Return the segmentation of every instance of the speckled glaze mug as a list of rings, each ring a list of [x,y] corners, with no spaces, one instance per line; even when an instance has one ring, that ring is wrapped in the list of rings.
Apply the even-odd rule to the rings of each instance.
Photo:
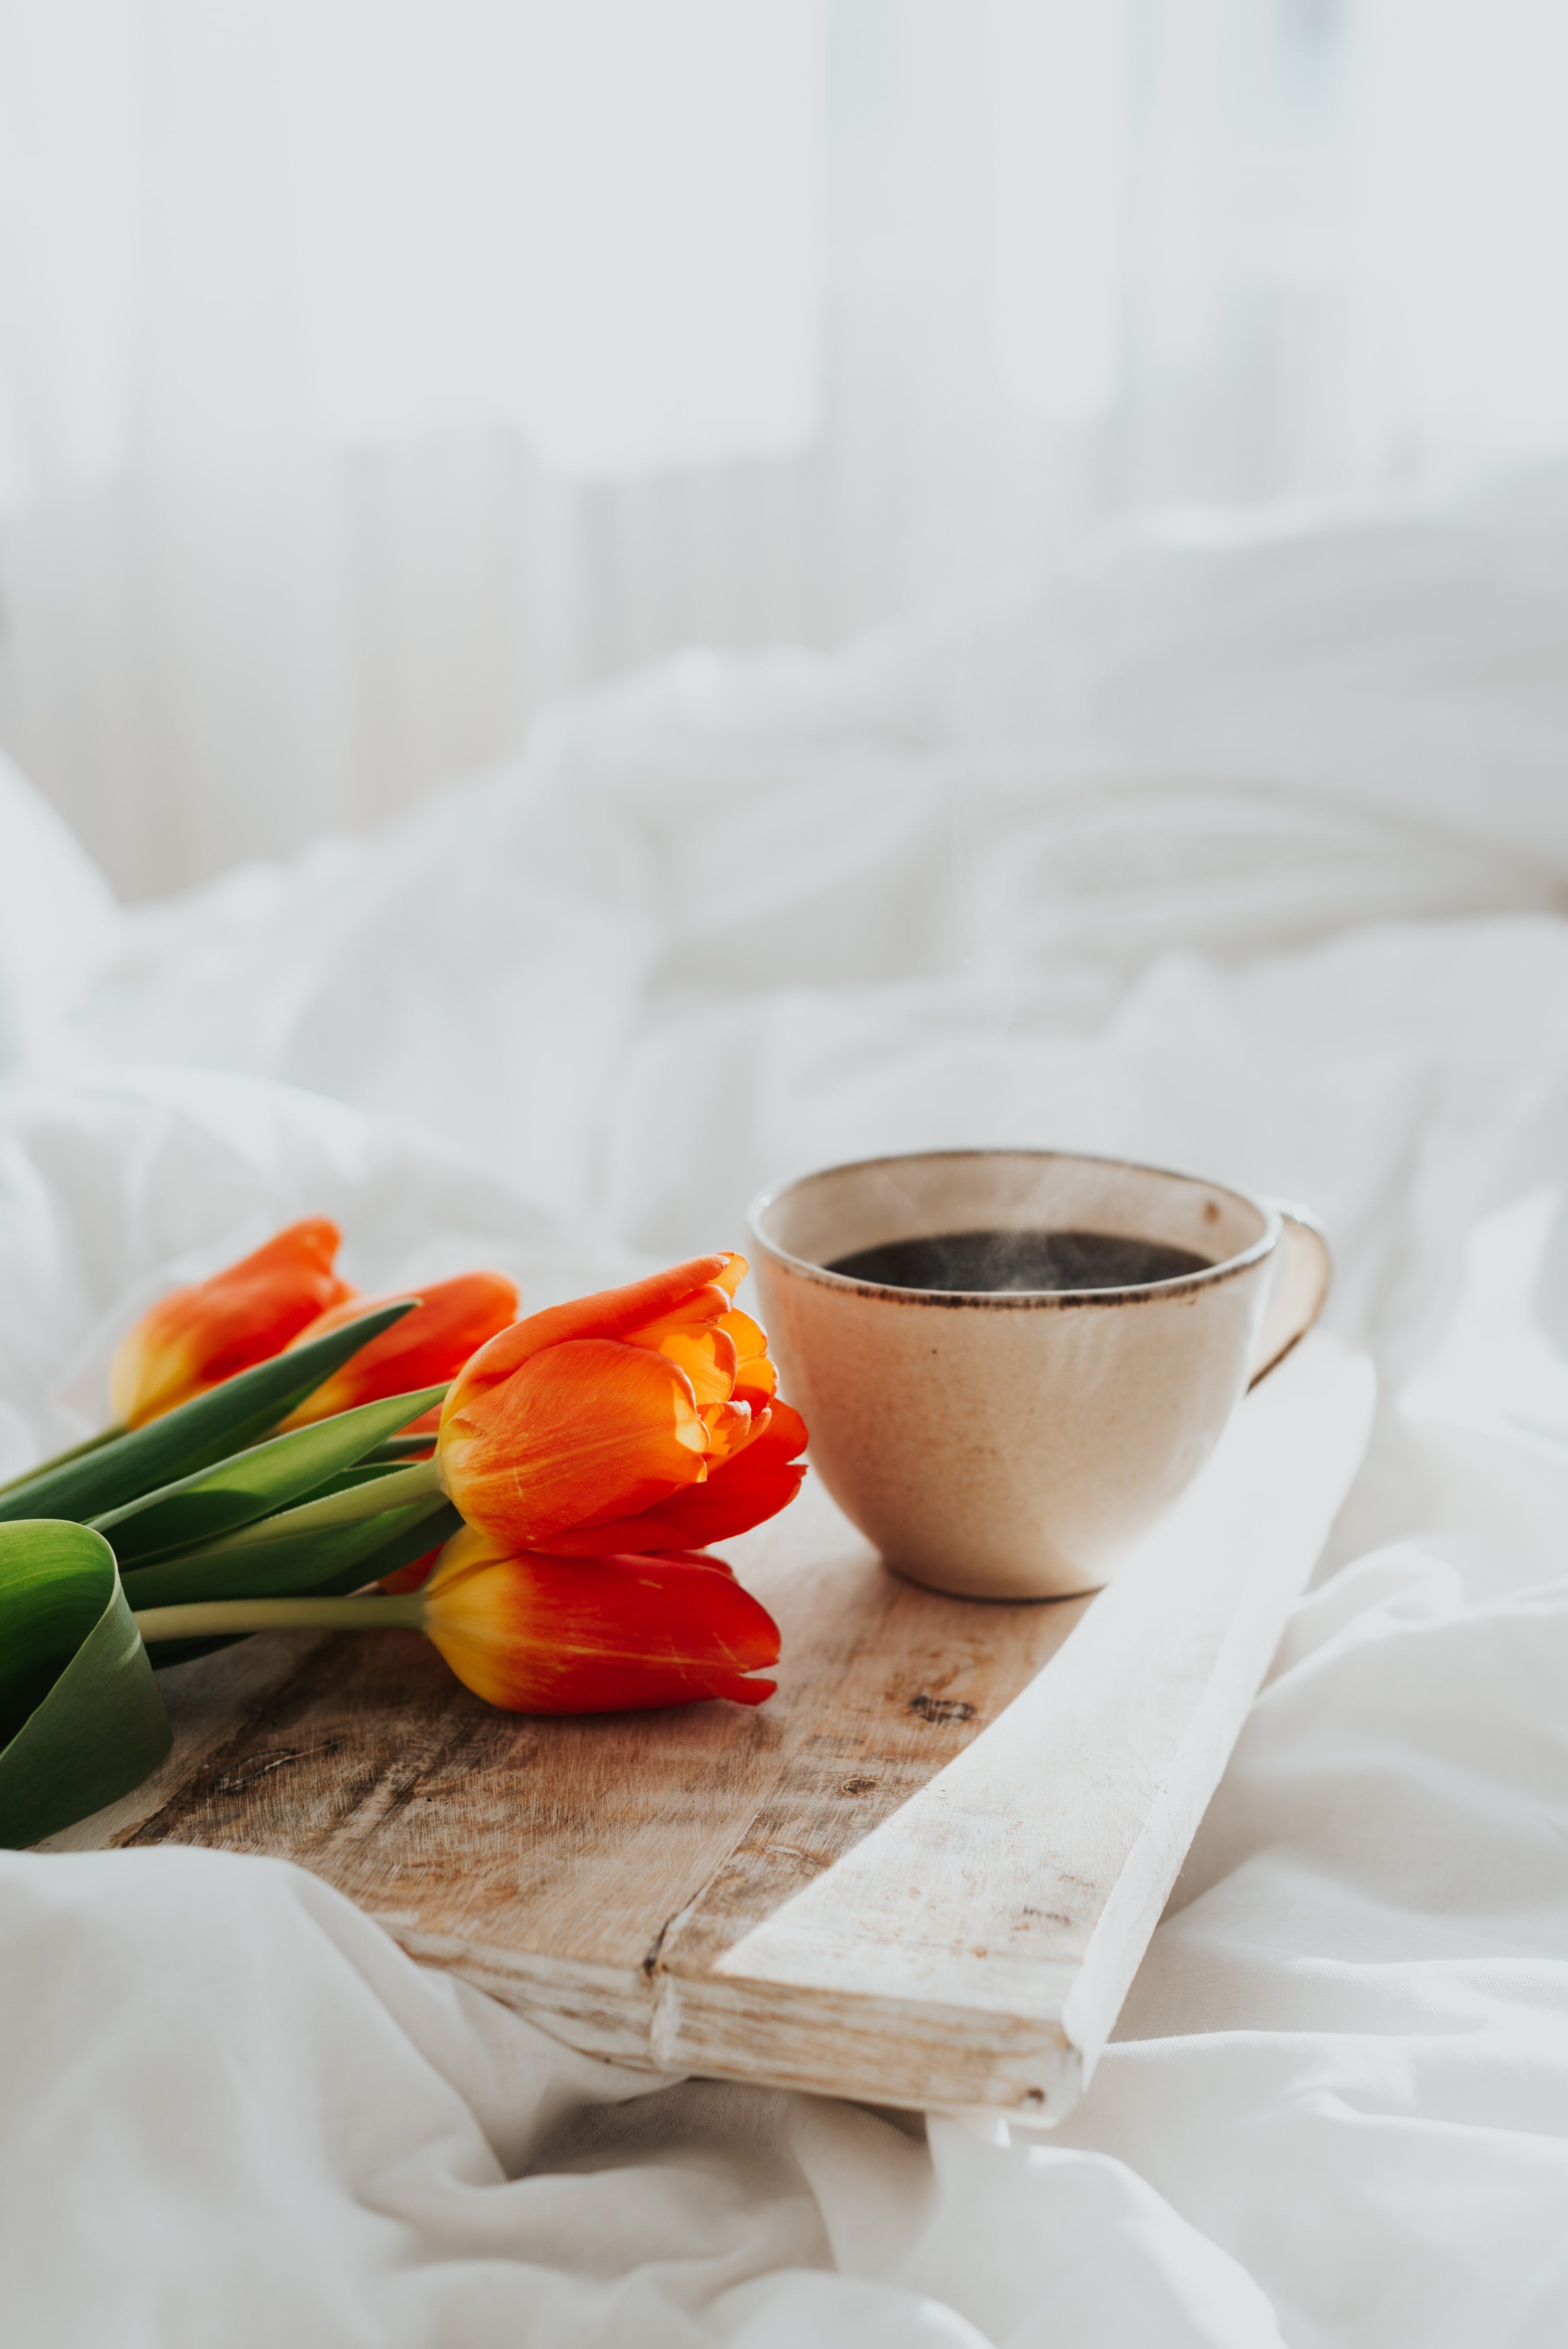
[[[1332,1266],[1323,1231],[1307,1213],[1198,1178],[1126,1162],[1041,1151],[968,1150],[877,1159],[812,1173],[760,1195],[750,1212],[755,1271],[783,1392],[800,1408],[810,1432],[810,1460],[835,1499],[899,1574],[951,1594],[1011,1600],[1064,1596],[1100,1587],[1140,1536],[1168,1511],[1210,1454],[1241,1394],[1281,1361],[1318,1315]],[[960,1290],[900,1287],[830,1269],[839,1260],[893,1243],[965,1233],[1085,1232],[1177,1248],[1205,1262],[1180,1277],[1115,1288]]]

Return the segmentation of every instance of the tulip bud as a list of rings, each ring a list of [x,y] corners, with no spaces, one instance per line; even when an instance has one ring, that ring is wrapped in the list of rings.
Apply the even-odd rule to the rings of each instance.
[[[330,1219],[304,1218],[283,1231],[247,1257],[200,1283],[175,1291],[157,1301],[119,1343],[110,1371],[111,1404],[116,1421],[125,1429],[138,1428],[238,1373],[276,1355],[327,1309],[356,1295],[332,1270],[341,1235]]]
[[[778,1661],[780,1636],[770,1616],[720,1562],[686,1556],[607,1556],[583,1562],[510,1551],[485,1534],[469,1528],[450,1540],[418,1597],[421,1628],[465,1685],[497,1708],[529,1713],[578,1713],[683,1704],[717,1696],[756,1705],[774,1692],[776,1682],[744,1676]]]
[[[285,1430],[315,1422],[366,1402],[437,1385],[455,1378],[477,1350],[514,1320],[519,1299],[515,1284],[502,1273],[482,1270],[420,1287],[418,1306],[356,1352],[284,1423]],[[290,1342],[297,1346],[312,1340],[397,1298],[395,1293],[375,1299],[356,1297],[325,1312]],[[433,1411],[407,1432],[435,1433],[438,1414]]]
[[[796,1457],[807,1441],[804,1424],[788,1406],[769,1403],[776,1381],[762,1330],[731,1302],[747,1262],[737,1255],[698,1258],[637,1283],[545,1310],[505,1330],[475,1354],[455,1381],[441,1414],[437,1456],[440,1484],[466,1519],[511,1549],[595,1556],[696,1547],[757,1524],[792,1499],[805,1470]]]

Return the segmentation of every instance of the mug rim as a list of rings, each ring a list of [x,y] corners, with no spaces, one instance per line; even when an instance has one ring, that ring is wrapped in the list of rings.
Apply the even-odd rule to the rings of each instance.
[[[769,1257],[802,1276],[844,1292],[905,1304],[922,1304],[942,1308],[976,1304],[992,1309],[1059,1309],[1171,1298],[1212,1287],[1252,1270],[1277,1247],[1284,1227],[1280,1211],[1271,1202],[1231,1185],[1177,1169],[1110,1154],[1014,1145],[965,1145],[955,1147],[891,1153],[807,1169],[764,1187],[754,1197],[747,1212],[747,1232]],[[849,1276],[795,1255],[767,1237],[760,1217],[789,1192],[820,1177],[922,1161],[1005,1157],[1062,1161],[1086,1165],[1111,1167],[1201,1185],[1253,1209],[1264,1218],[1264,1232],[1245,1249],[1194,1273],[1166,1280],[1094,1288],[991,1291],[903,1288]]]

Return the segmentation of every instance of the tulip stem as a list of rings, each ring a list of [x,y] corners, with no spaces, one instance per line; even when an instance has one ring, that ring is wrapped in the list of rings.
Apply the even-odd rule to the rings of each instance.
[[[190,1602],[142,1610],[132,1617],[144,1643],[296,1628],[321,1629],[423,1628],[424,1616],[423,1594],[418,1592],[398,1596],[222,1599]]]
[[[351,1524],[441,1492],[436,1460],[431,1458],[335,1494],[257,1520],[211,1545],[202,1555],[222,1554]]]
[[[114,1441],[128,1432],[119,1423],[111,1423],[108,1426],[36,1464],[15,1475],[0,1483],[0,1494],[10,1492]]]

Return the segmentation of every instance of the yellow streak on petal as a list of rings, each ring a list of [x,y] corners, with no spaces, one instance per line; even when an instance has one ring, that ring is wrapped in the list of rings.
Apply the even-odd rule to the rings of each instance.
[[[682,1371],[689,1381],[698,1407],[728,1401],[733,1392],[737,1362],[736,1347],[725,1333],[709,1327],[673,1331],[662,1339],[655,1350]]]

